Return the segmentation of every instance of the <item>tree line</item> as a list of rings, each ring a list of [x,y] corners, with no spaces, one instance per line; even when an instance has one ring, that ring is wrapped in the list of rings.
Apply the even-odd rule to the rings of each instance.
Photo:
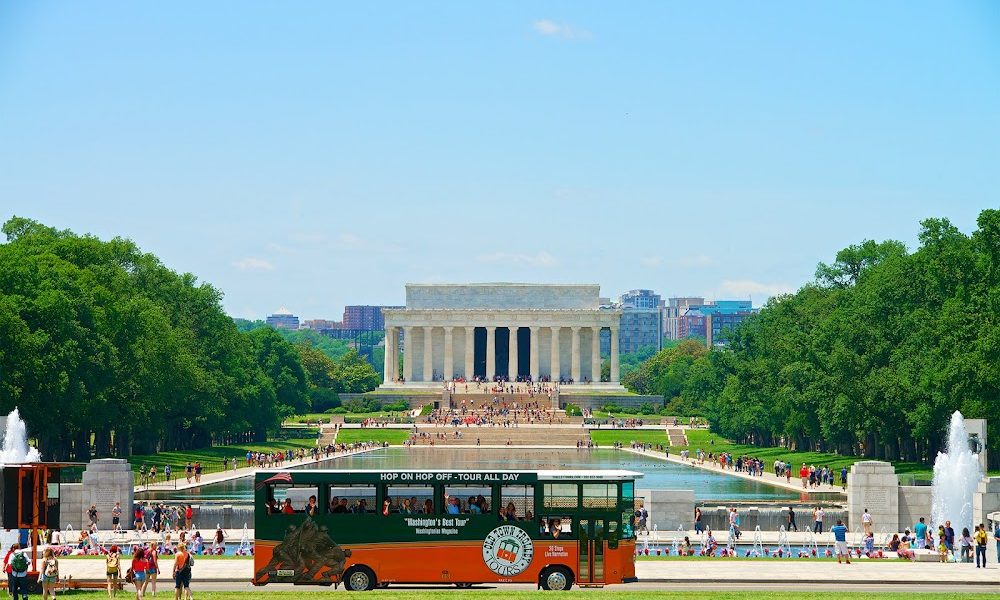
[[[336,360],[307,343],[293,345],[270,327],[241,332],[221,307],[222,292],[189,273],[178,274],[125,238],[106,240],[48,227],[30,219],[14,217],[1,228],[8,242],[0,245],[0,411],[7,413],[17,406],[45,459],[88,460],[94,456],[115,456],[208,446],[219,439],[262,441],[289,415],[336,403],[339,391],[367,391],[379,384],[379,376],[356,352],[348,351]]]
[[[819,449],[872,458],[932,462],[945,443],[950,415],[958,409],[968,418],[989,418],[987,439],[994,467],[1000,446],[1000,239],[1000,210],[983,210],[977,219],[977,230],[968,236],[944,218],[921,221],[918,247],[910,253],[902,243],[865,241],[838,252],[832,264],[819,263],[814,281],[793,294],[772,298],[760,312],[730,333],[728,347],[711,350],[688,343],[657,353],[624,380],[633,392],[663,394],[666,404],[681,414],[704,414],[714,431],[735,440],[763,446],[780,445],[793,449]]]

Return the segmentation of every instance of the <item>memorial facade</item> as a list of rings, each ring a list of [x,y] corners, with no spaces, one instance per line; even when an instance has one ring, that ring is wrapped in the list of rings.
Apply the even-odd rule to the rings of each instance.
[[[437,382],[458,378],[464,379],[554,381],[598,384],[601,379],[600,332],[608,328],[611,337],[610,378],[604,385],[619,388],[618,337],[621,311],[599,308],[600,286],[595,284],[406,284],[406,307],[384,310],[386,340],[399,340],[402,333],[402,345],[387,343],[383,387],[426,387]],[[399,351],[403,358],[400,368]]]

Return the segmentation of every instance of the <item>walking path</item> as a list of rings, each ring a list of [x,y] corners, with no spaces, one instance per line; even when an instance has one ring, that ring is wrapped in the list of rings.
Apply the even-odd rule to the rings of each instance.
[[[799,583],[836,581],[846,585],[884,583],[912,586],[925,582],[959,585],[995,585],[1000,591],[1000,569],[994,561],[985,569],[976,569],[973,564],[916,563],[894,559],[856,559],[849,565],[838,565],[836,561],[804,559],[679,559],[661,560],[640,558],[636,563],[636,576],[643,582],[703,583],[720,582],[750,582]],[[253,575],[253,561],[245,558],[230,559],[199,559],[194,566],[192,588],[197,592],[199,582],[248,582]],[[104,580],[105,559],[98,557],[91,559],[60,559],[60,574],[77,580]],[[161,570],[167,575],[160,577],[164,591],[172,588],[169,563],[165,556]]]
[[[820,493],[829,494],[840,494],[846,498],[847,492],[838,486],[824,486],[816,488],[803,489],[797,477],[793,477],[790,482],[765,470],[762,475],[758,476],[751,475],[745,472],[719,468],[716,463],[707,463],[700,464],[694,459],[685,460],[678,456],[672,455],[666,455],[662,452],[634,449],[630,447],[623,447],[622,450],[639,455],[680,464],[730,476],[742,478],[746,480],[764,483],[804,494]]]
[[[255,466],[234,469],[202,475],[200,483],[193,480],[189,483],[182,477],[166,482],[159,482],[146,486],[139,485],[134,488],[135,493],[150,491],[183,490],[195,488],[210,484],[223,482],[252,476],[259,468]],[[344,452],[338,452],[328,455],[321,453],[320,458],[315,460],[310,457],[302,460],[285,461],[280,467],[274,467],[279,469],[294,468],[315,464],[332,459],[368,452],[380,448],[378,445]]]

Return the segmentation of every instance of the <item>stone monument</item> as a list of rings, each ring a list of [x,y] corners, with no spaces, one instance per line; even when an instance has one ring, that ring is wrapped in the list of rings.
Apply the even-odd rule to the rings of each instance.
[[[80,484],[61,484],[60,518],[63,528],[70,525],[79,530],[89,525],[87,511],[91,505],[95,505],[99,513],[99,529],[111,529],[111,511],[116,502],[121,502],[122,512],[121,527],[130,530],[132,523],[132,507],[134,500],[134,477],[129,463],[123,459],[106,458],[91,460],[84,472]]]

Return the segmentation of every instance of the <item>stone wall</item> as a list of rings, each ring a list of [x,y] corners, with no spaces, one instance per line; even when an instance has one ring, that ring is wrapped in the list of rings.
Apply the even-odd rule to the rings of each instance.
[[[973,496],[973,522],[977,525],[981,523],[987,524],[989,514],[1000,510],[1000,477],[984,477],[980,482]]]
[[[600,285],[594,284],[565,285],[559,284],[534,284],[485,283],[481,284],[406,284],[406,309],[415,309],[542,309],[597,310],[599,306]]]
[[[676,531],[679,526],[689,530],[693,525],[693,514],[695,503],[693,490],[655,490],[641,489],[636,491],[637,497],[642,498],[644,505],[649,513],[647,527],[652,531],[655,525],[658,531]]]
[[[560,407],[565,408],[566,403],[572,403],[582,408],[599,409],[604,405],[615,404],[627,409],[638,409],[645,403],[652,404],[658,411],[663,405],[663,397],[658,395],[614,394],[588,394],[584,391],[580,393],[570,389],[575,386],[561,386],[559,395]],[[649,415],[650,420],[659,423],[659,415]],[[585,388],[586,384],[575,387]]]
[[[928,486],[898,486],[898,509],[897,532],[908,528],[912,531],[921,516],[925,518],[925,523],[930,524],[932,487]],[[888,530],[892,530],[892,525],[876,521],[874,527],[876,532],[880,531],[884,525]]]

